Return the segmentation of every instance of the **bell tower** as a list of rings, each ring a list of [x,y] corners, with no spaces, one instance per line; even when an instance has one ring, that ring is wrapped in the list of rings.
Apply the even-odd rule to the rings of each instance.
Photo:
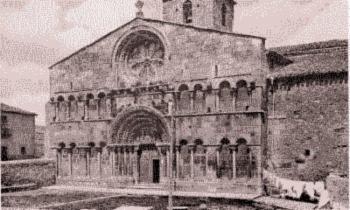
[[[207,28],[223,31],[231,32],[233,31],[234,13],[234,8],[237,3],[233,0],[163,0],[163,20],[165,21],[178,23],[190,25],[198,27]]]

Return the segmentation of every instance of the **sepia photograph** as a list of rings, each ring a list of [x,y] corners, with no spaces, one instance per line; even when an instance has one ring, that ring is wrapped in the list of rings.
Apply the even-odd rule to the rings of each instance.
[[[0,0],[0,27],[1,209],[8,210],[226,210],[349,210],[349,156],[348,57],[349,1],[345,0]]]

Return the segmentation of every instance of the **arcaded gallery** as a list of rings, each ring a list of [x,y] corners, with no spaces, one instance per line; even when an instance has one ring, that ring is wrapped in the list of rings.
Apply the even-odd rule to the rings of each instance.
[[[50,67],[50,99],[46,106],[50,154],[57,159],[57,172],[58,182],[82,185],[95,185],[109,187],[146,187],[167,188],[170,172],[175,179],[175,190],[205,190],[219,192],[257,192],[261,190],[261,171],[265,145],[266,121],[264,102],[265,76],[268,70],[265,53],[264,38],[255,36],[232,33],[235,2],[231,0],[211,1],[200,1],[193,7],[191,1],[167,1],[163,3],[164,16],[162,21],[143,18],[142,11],[138,11],[138,17],[60,61]]]

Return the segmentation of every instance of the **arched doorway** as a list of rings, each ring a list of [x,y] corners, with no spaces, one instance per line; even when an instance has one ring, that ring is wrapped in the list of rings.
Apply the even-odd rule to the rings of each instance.
[[[133,172],[137,174],[135,181],[143,183],[159,183],[166,175],[167,168],[168,164],[167,161],[169,153],[169,130],[168,123],[162,114],[152,108],[140,106],[135,107],[131,107],[119,114],[112,126],[112,143],[120,148],[126,147],[127,148],[134,147],[136,154],[136,158],[132,161],[117,161],[116,165],[120,168],[127,168],[125,169],[135,168]],[[135,167],[130,167],[130,164],[135,164]]]

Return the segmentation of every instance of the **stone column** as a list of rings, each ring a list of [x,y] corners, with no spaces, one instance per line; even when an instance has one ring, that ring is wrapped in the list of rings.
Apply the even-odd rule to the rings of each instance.
[[[118,150],[118,165],[119,175],[122,176],[123,176],[123,161],[122,156],[123,158],[123,152],[122,154],[123,150],[122,147],[119,147]]]
[[[217,112],[220,108],[219,92],[219,91],[220,90],[214,90],[213,93],[214,91],[215,101],[215,109]]]
[[[253,173],[252,168],[252,152],[253,152],[251,147],[249,147],[249,174],[252,176],[250,178],[254,177],[253,176],[252,171]]]
[[[113,146],[110,151],[110,157],[109,155],[110,160],[111,170],[111,175],[114,176],[115,174],[115,169],[114,171],[115,167],[114,168],[115,164],[115,149]]]
[[[110,97],[107,97],[106,100],[106,116],[104,117],[109,118],[111,117],[112,109],[111,111],[112,107],[112,102],[111,104],[112,101]]]
[[[257,164],[256,162],[257,168],[258,184],[261,185],[262,179],[262,162],[261,151],[261,147],[259,147],[257,151],[256,158]]]
[[[232,107],[231,105],[233,113],[235,110],[236,112],[236,96],[237,98],[236,90],[234,89],[232,89],[233,93],[232,96],[233,94],[232,101]]]
[[[55,121],[58,121],[59,119],[58,110],[59,102],[56,102],[54,105],[54,110],[55,108],[54,112],[55,110]]]
[[[194,148],[193,146],[190,150],[190,163],[191,175],[190,173],[192,180],[194,177]]]
[[[60,158],[60,153],[61,153],[57,147],[56,152],[56,173],[59,178],[60,176],[60,167],[61,169],[60,165],[60,161],[61,163]]]
[[[218,171],[220,167],[220,152],[218,148],[216,151],[217,168]]]
[[[72,168],[73,170],[72,165],[72,151],[73,153],[72,149],[69,149],[68,151],[69,165],[69,176],[72,176],[73,175],[73,171]]]
[[[176,178],[179,178],[180,168],[180,149],[179,145],[176,149]]]
[[[133,169],[133,173],[135,184],[138,184],[139,180],[139,163],[138,152],[138,148],[137,145],[134,149],[134,160]]]
[[[207,176],[209,172],[208,159],[208,149],[206,146],[205,151],[205,173],[206,171],[205,176]]]
[[[101,158],[102,148],[99,148],[97,152],[98,167],[99,177],[102,177],[102,167]]]
[[[194,112],[194,92],[192,91],[193,92],[189,92],[191,93],[190,96],[190,110],[189,110],[191,113]]]
[[[232,150],[232,171],[233,169],[232,174],[232,178],[235,179],[236,179],[236,149],[235,146]]]
[[[115,149],[115,167],[114,165],[115,171],[114,169],[115,173],[115,176],[119,176],[120,175],[119,170],[120,161],[119,154],[119,149],[117,146]]]
[[[99,119],[101,115],[100,105],[101,101],[101,98],[95,99],[96,101],[95,100],[96,105],[97,117]]]
[[[169,177],[169,173],[171,173],[170,170],[170,159],[169,152],[169,148],[167,148],[166,153],[167,168],[166,171],[166,177]]]
[[[86,103],[90,100],[88,98],[84,103],[84,120],[88,120],[89,118],[88,104]]]
[[[165,167],[164,159],[162,151],[162,148],[161,147],[157,147],[158,153],[159,153],[160,161],[160,180],[161,182],[164,177],[164,169],[165,171],[164,165]]]
[[[123,160],[124,165],[123,166],[124,170],[124,174],[123,175],[127,176],[128,174],[128,169],[127,154],[127,147],[124,147],[124,162]]]
[[[66,110],[65,115],[65,121],[69,121],[70,119],[70,108],[71,110],[70,106],[70,102],[69,101],[65,101],[62,103],[65,103],[66,108],[65,112]]]
[[[91,173],[90,172],[90,161],[91,163],[90,159],[91,153],[90,155],[91,151],[91,148],[87,148],[89,149],[86,149],[86,157],[85,155],[86,159],[86,176],[90,177]]]

